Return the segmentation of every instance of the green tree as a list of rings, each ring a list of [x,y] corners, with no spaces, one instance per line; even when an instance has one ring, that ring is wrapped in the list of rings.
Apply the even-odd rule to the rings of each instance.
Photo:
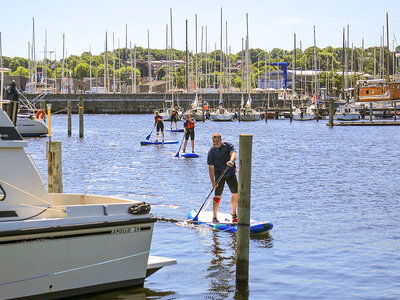
[[[15,72],[11,73],[14,75],[18,75],[21,76],[28,77],[28,70],[22,66],[18,66]]]
[[[74,69],[74,77],[81,80],[85,77],[89,77],[90,75],[90,68],[89,64],[85,63],[79,63]]]

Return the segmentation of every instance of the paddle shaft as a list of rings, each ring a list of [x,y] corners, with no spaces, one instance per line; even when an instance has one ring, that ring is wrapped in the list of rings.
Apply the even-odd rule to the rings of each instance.
[[[179,148],[177,154],[176,153],[175,157],[179,157],[179,153],[181,149],[181,147],[182,145],[186,134],[184,134]]]
[[[150,133],[146,138],[148,140],[149,140],[152,133],[157,124],[158,123],[155,123]]]
[[[215,188],[213,187],[205,200],[199,210],[195,217],[194,216],[193,221],[197,221],[198,217],[198,216],[203,208],[204,206],[211,194],[214,190]],[[228,165],[219,177],[215,183],[217,186],[218,184],[225,174],[229,168],[229,166]]]

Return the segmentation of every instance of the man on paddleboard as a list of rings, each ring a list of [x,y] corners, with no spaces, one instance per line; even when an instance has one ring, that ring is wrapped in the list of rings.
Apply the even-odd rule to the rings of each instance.
[[[161,131],[162,135],[162,142],[164,142],[164,127],[163,120],[162,116],[160,116],[158,111],[155,111],[155,115],[154,118],[157,131],[156,143],[157,141],[158,143],[159,135],[159,131]]]
[[[213,146],[208,153],[207,163],[209,167],[209,174],[212,185],[215,190],[215,196],[213,200],[213,223],[219,223],[217,216],[218,209],[225,183],[226,181],[232,194],[231,198],[232,216],[232,222],[237,224],[237,217],[236,212],[238,200],[238,183],[235,172],[235,166],[236,152],[233,145],[227,142],[222,142],[221,134],[217,133],[212,136]],[[216,183],[217,179],[225,172],[225,173],[220,180],[219,183]]]
[[[183,152],[187,151],[186,150],[187,144],[190,136],[192,147],[192,153],[194,153],[194,138],[195,136],[194,129],[196,121],[193,118],[192,120],[190,114],[186,114],[185,118],[186,118],[185,122],[184,123],[185,141],[183,149]]]

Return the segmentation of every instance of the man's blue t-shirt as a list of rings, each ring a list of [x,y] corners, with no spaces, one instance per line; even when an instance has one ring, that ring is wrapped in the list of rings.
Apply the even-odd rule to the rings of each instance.
[[[218,178],[223,172],[227,166],[226,164],[230,159],[230,153],[236,150],[234,150],[234,146],[230,143],[226,142],[223,142],[220,148],[217,148],[213,147],[209,150],[208,154],[207,163],[209,165],[214,165],[214,169],[215,177]],[[232,176],[235,175],[235,164],[234,166],[229,168],[223,177],[227,178]]]

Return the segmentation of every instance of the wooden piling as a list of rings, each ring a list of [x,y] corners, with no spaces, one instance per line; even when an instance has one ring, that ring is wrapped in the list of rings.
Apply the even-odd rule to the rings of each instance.
[[[269,108],[268,101],[265,106],[265,122],[268,122],[268,110]]]
[[[395,101],[393,102],[394,108],[394,121],[398,120],[397,119],[397,107],[396,106],[397,102]]]
[[[372,121],[373,117],[373,113],[372,102],[370,102],[369,118],[370,121]]]
[[[67,112],[68,128],[68,136],[71,136],[72,130],[71,131],[72,126],[71,117],[71,101],[68,101],[67,104]]]
[[[48,167],[48,193],[63,193],[62,174],[62,170],[61,147],[61,141],[48,141],[47,144],[48,153],[47,151]]]
[[[334,113],[334,100],[335,99],[331,98],[329,100],[329,126],[332,127],[333,127]]]
[[[290,110],[289,114],[290,122],[294,121],[293,120],[293,105],[294,104],[290,103]]]
[[[236,286],[248,283],[249,263],[249,242],[250,232],[249,228],[250,224],[250,209],[251,187],[251,174],[252,152],[252,141],[253,135],[241,134],[239,144],[239,170],[240,168],[239,176],[238,199],[238,218],[237,243],[236,254],[237,258],[236,265]]]
[[[52,135],[51,128],[51,104],[47,104],[47,113],[48,121],[47,119],[48,124],[47,122],[48,128],[48,135],[51,140],[51,133]]]
[[[201,103],[202,107],[202,121],[205,122],[205,112],[204,105],[204,101],[203,97],[200,96]]]
[[[79,99],[79,137],[82,138],[83,138],[84,134],[84,101],[82,96],[80,96]]]

